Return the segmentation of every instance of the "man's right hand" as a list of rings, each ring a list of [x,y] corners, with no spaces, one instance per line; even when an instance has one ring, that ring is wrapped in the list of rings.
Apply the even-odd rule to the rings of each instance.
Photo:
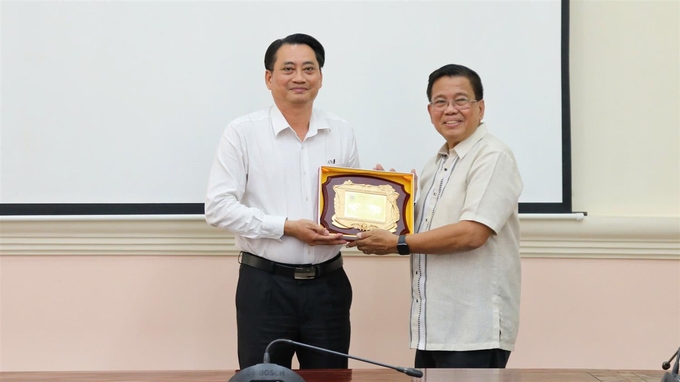
[[[344,245],[349,241],[342,239],[342,233],[331,234],[328,230],[312,221],[304,219],[299,220],[286,220],[284,227],[284,235],[291,236],[311,246],[322,245]]]

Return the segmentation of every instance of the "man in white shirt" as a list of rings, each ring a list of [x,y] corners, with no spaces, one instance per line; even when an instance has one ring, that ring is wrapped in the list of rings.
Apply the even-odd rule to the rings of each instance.
[[[239,364],[242,369],[262,362],[266,346],[275,339],[285,338],[344,353],[348,352],[350,341],[350,307],[352,299],[351,285],[343,269],[339,249],[346,243],[341,234],[331,234],[315,222],[317,216],[319,167],[328,164],[347,167],[359,167],[359,160],[353,129],[345,120],[312,107],[322,83],[322,69],[325,58],[324,48],[315,38],[304,34],[294,34],[272,42],[265,54],[265,82],[273,97],[274,105],[232,121],[224,130],[210,174],[205,207],[206,220],[210,225],[225,229],[235,235],[237,246],[241,249],[239,278],[236,295]],[[271,362],[291,368],[292,354],[296,353],[301,368],[347,368],[347,358],[277,343],[270,353]]]
[[[508,147],[488,132],[486,124],[482,122],[485,108],[482,83],[477,73],[462,65],[447,65],[430,74],[427,91],[428,109],[432,123],[446,142],[424,168],[420,181],[420,193],[416,208],[417,234],[399,236],[380,230],[360,233],[360,239],[350,244],[365,253],[382,255],[390,253],[411,254],[412,280],[411,347],[416,349],[415,368],[504,368],[514,347],[519,323],[520,286],[521,272],[519,250],[520,236],[518,214],[518,204],[523,185],[514,156]]]

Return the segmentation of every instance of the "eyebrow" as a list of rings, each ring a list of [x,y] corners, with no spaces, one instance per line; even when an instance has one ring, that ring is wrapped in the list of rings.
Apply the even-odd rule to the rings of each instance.
[[[291,61],[287,61],[282,63],[283,66],[288,65],[295,65],[295,62]],[[316,65],[316,63],[312,61],[306,61],[301,64],[302,65],[307,65],[311,64],[312,65]]]
[[[463,97],[468,97],[470,96],[463,92],[458,92],[453,95],[454,98]],[[433,99],[443,99],[447,98],[443,95],[437,95],[433,96]]]

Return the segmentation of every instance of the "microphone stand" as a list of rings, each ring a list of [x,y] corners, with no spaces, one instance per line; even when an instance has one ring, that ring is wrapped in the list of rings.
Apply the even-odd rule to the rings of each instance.
[[[265,350],[264,359],[265,364],[269,362],[269,349],[274,343],[283,342],[315,350],[353,359],[391,369],[401,372],[413,377],[421,378],[423,375],[422,371],[412,368],[408,368],[390,365],[366,359],[330,350],[286,339],[278,339],[271,342]]]
[[[263,363],[257,364],[243,369],[236,373],[228,382],[262,382],[266,381],[279,382],[305,382],[301,376],[293,371],[285,367],[276,364],[270,363],[269,349],[273,344],[283,342],[298,346],[304,347],[318,351],[332,354],[380,366],[401,372],[413,377],[422,378],[423,372],[417,369],[393,366],[386,364],[318,347],[286,339],[277,339],[269,343],[264,352]]]
[[[675,357],[676,360],[674,366],[671,372],[666,372],[662,378],[661,382],[680,382],[680,374],[679,376],[680,368],[680,347],[671,357],[669,360],[662,363],[662,369],[667,371],[670,367],[670,364]]]

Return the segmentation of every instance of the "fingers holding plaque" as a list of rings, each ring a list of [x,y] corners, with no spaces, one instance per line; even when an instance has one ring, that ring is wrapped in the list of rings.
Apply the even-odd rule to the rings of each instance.
[[[344,238],[350,240],[356,239],[357,233],[374,229],[384,229],[399,235],[413,233],[414,176],[410,173],[404,173],[326,166],[322,166],[320,170],[319,203],[319,223],[331,233],[342,233]]]

